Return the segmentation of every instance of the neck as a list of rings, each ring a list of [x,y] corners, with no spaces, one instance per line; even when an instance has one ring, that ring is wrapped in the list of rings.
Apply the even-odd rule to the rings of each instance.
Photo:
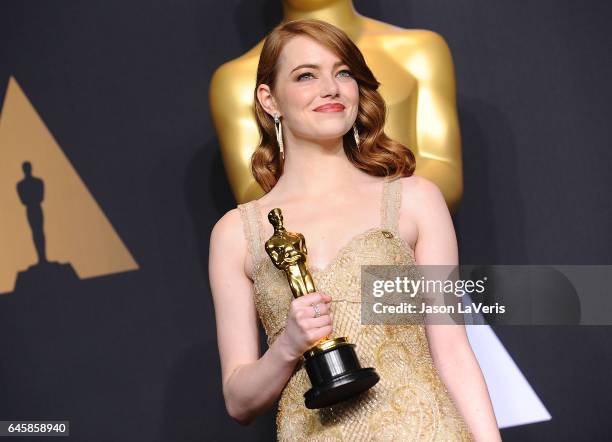
[[[307,1],[301,2],[300,6],[290,5],[288,1],[284,0],[283,5],[284,17],[283,21],[287,21],[301,19],[319,19],[327,22],[341,29],[348,34],[354,42],[360,34],[360,15],[355,11],[352,0],[342,0],[330,1],[328,5],[317,7],[312,5]]]
[[[343,193],[367,174],[354,166],[347,157],[343,147],[342,138],[323,142],[319,141],[296,140],[287,132],[286,139],[290,148],[285,150],[285,155],[283,172],[275,187],[282,197],[293,198],[297,196],[304,199],[318,199],[332,196],[334,192],[339,190]]]

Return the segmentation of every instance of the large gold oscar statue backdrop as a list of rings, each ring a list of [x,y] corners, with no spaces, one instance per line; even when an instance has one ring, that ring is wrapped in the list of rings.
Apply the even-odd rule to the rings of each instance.
[[[355,10],[351,0],[283,0],[284,21],[305,18],[315,18],[329,22],[345,31],[361,50],[367,63],[381,84],[379,91],[387,103],[388,114],[385,130],[389,136],[411,148],[417,159],[416,174],[430,179],[440,187],[452,213],[456,210],[460,202],[463,190],[461,146],[457,114],[454,66],[448,45],[440,35],[428,30],[404,29],[359,15]],[[250,157],[258,143],[259,137],[253,110],[253,95],[258,62],[263,40],[245,54],[220,66],[213,75],[210,86],[209,97],[214,124],[220,141],[223,161],[232,190],[238,203],[243,203],[262,196],[263,192],[250,173]]]

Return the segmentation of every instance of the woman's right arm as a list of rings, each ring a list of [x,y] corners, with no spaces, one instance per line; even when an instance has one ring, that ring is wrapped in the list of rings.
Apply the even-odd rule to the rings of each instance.
[[[233,209],[220,219],[211,231],[209,257],[209,277],[215,312],[218,344],[221,363],[223,392],[227,410],[230,416],[245,426],[270,407],[278,398],[291,375],[302,353],[319,340],[331,333],[331,317],[329,313],[330,296],[317,292],[292,300],[286,328],[260,358],[259,337],[252,282],[244,273],[244,263],[247,251],[247,244],[244,238],[238,209]],[[320,303],[321,316],[317,318],[310,317],[311,303]]]

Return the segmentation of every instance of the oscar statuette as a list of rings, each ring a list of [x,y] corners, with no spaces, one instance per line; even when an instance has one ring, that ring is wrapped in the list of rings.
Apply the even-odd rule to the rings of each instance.
[[[367,390],[376,384],[380,379],[374,368],[362,368],[354,350],[355,344],[348,342],[348,337],[340,337],[332,338],[328,336],[318,342],[303,354],[305,368],[312,386],[304,395],[306,408],[313,409],[328,407]],[[288,232],[284,229],[282,211],[278,208],[274,208],[268,214],[268,219],[274,228],[274,233],[265,244],[266,252],[276,267],[284,271],[294,298],[317,291],[311,274],[307,268],[307,250],[305,238],[301,233]]]

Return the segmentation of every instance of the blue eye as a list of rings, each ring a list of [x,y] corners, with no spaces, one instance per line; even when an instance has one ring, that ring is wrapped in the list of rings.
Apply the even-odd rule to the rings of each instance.
[[[306,72],[301,74],[295,79],[300,82],[303,78],[312,77],[313,77],[313,74],[309,72]],[[340,75],[347,78],[351,78],[352,74],[350,70],[345,69],[338,72],[338,75],[345,73],[347,75]]]
[[[308,72],[304,73],[298,76],[297,79],[299,81],[305,76],[307,75],[312,76],[312,74]]]

